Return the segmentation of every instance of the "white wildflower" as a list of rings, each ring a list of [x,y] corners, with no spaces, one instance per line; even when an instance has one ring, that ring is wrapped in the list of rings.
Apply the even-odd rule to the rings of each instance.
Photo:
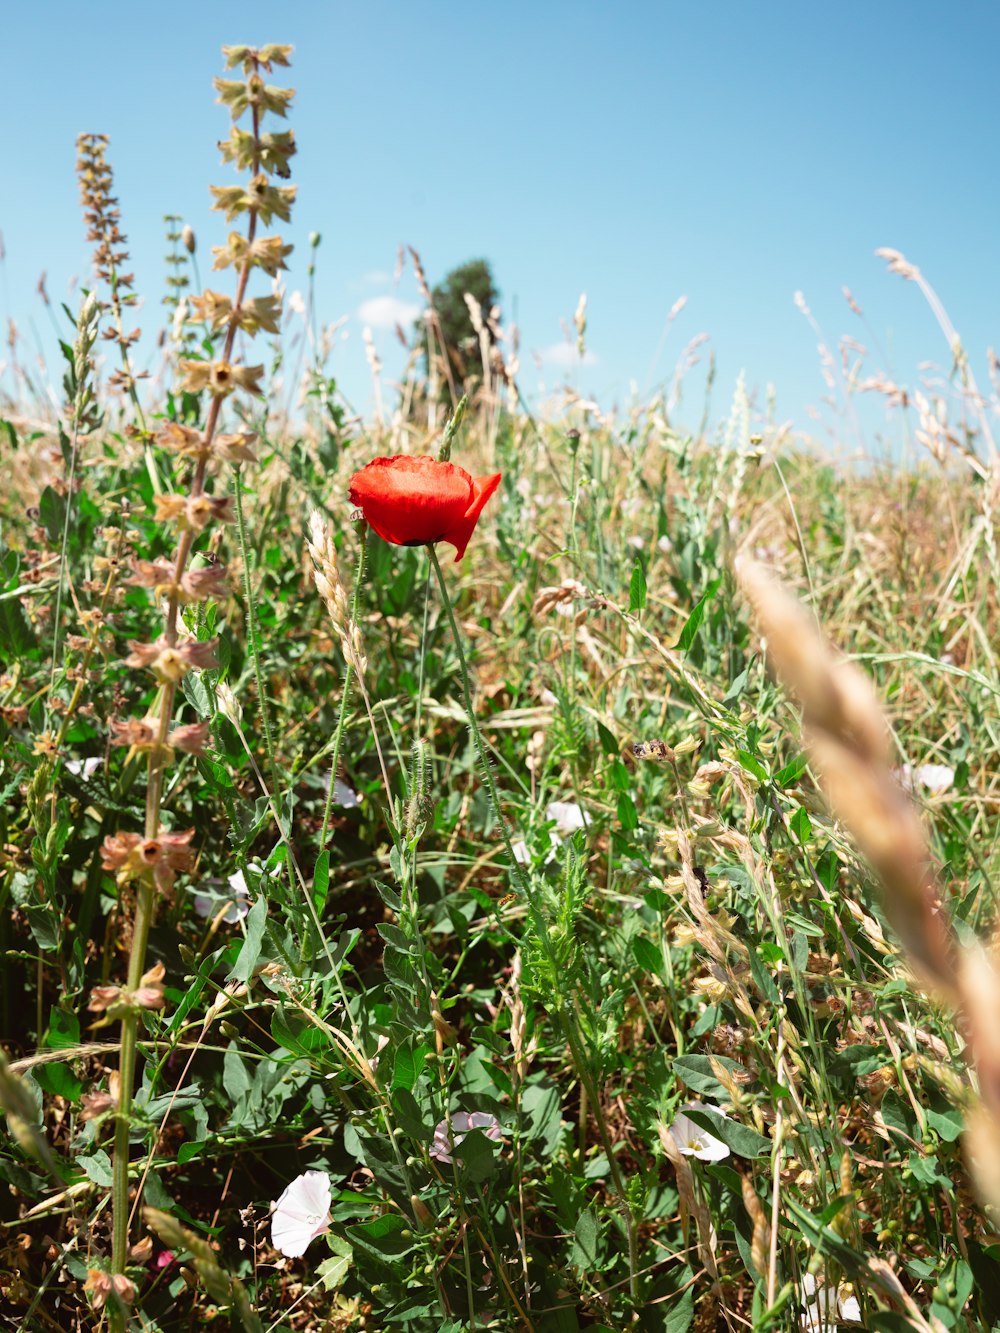
[[[678,1112],[669,1128],[672,1135],[682,1155],[693,1156],[702,1161],[717,1161],[730,1156],[730,1148],[724,1143],[690,1119],[686,1112],[693,1110],[712,1110],[724,1118],[728,1118],[724,1113],[699,1101],[695,1101],[685,1106]]]
[[[329,1174],[318,1170],[310,1170],[299,1176],[289,1184],[273,1207],[271,1227],[272,1245],[287,1257],[300,1257],[311,1242],[329,1228],[331,1221],[332,1188]]]

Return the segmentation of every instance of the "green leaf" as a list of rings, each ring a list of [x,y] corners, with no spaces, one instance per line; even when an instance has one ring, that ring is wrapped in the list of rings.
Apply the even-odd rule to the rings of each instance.
[[[420,1107],[412,1093],[406,1087],[400,1087],[392,1094],[392,1103],[399,1125],[405,1133],[418,1142],[425,1142],[431,1138],[431,1130],[426,1124],[421,1113]]]
[[[616,809],[619,824],[623,831],[633,831],[639,826],[639,818],[635,805],[631,797],[627,793],[623,792],[617,796]]]
[[[774,775],[773,781],[778,787],[783,788],[797,781],[808,768],[808,757],[804,754],[800,754]]]
[[[78,1102],[83,1086],[81,1080],[75,1076],[67,1065],[61,1062],[40,1064],[34,1071],[34,1077],[39,1086],[51,1094],[60,1096],[71,1102]]]
[[[962,1112],[956,1108],[949,1108],[944,1113],[928,1109],[925,1114],[927,1122],[935,1131],[944,1142],[955,1142],[962,1133],[964,1126],[964,1118]]]
[[[712,1069],[711,1061],[715,1061],[723,1068],[743,1078],[747,1072],[746,1068],[737,1061],[721,1056],[710,1057],[703,1055],[689,1055],[675,1058],[672,1063],[673,1072],[694,1092],[722,1100],[728,1098],[726,1090],[716,1077]]]
[[[662,976],[664,964],[661,950],[656,947],[651,940],[643,936],[638,936],[632,940],[632,952],[637,963],[642,970],[656,976]]]
[[[636,560],[630,580],[629,593],[629,609],[631,614],[646,607],[647,594],[647,584],[641,561]]]
[[[804,807],[799,806],[789,820],[789,826],[792,833],[803,847],[810,839],[812,834],[812,823],[808,813]]]
[[[188,1141],[181,1144],[177,1152],[177,1161],[179,1165],[183,1165],[200,1154],[203,1149],[207,1146],[208,1140],[201,1140],[199,1141]]]
[[[693,1282],[682,1292],[677,1300],[671,1301],[667,1309],[664,1327],[664,1333],[687,1333],[693,1321],[695,1308],[694,1299],[695,1295]]]
[[[358,1257],[363,1258],[390,1272],[394,1271],[394,1261],[413,1248],[415,1237],[409,1223],[397,1214],[385,1214],[365,1223],[346,1228],[346,1234]]]
[[[888,1053],[873,1045],[854,1045],[829,1055],[827,1059],[827,1071],[835,1078],[857,1079],[888,1064]]]
[[[42,1044],[49,1049],[62,1049],[79,1046],[80,1042],[80,1029],[79,1020],[76,1014],[55,1006],[50,1012],[48,1028]]]
[[[352,1262],[353,1252],[352,1247],[345,1241],[338,1237],[331,1237],[330,1242],[338,1252],[327,1257],[316,1266],[316,1275],[322,1283],[326,1292],[336,1291],[342,1285]]]
[[[40,524],[45,528],[50,544],[57,549],[61,548],[66,512],[67,498],[58,494],[51,486],[46,486],[40,496],[38,506]]]
[[[112,1186],[112,1166],[108,1153],[101,1149],[90,1155],[82,1155],[76,1158],[76,1162],[83,1170],[89,1179],[99,1186],[108,1187]]]
[[[571,1250],[570,1261],[583,1272],[594,1269],[598,1266],[598,1245],[600,1230],[597,1214],[593,1209],[589,1208],[580,1214],[574,1232],[574,1242]]]
[[[750,1127],[713,1111],[698,1109],[684,1111],[689,1118],[727,1145],[733,1152],[742,1157],[751,1158],[769,1154],[772,1148],[771,1140]]]
[[[318,857],[314,868],[312,890],[312,898],[317,915],[322,916],[323,911],[329,888],[329,870],[330,856],[328,850],[323,850]]]
[[[405,990],[412,992],[416,990],[418,979],[416,969],[406,954],[392,946],[387,944],[383,954],[383,968],[386,975],[394,984]]]
[[[418,1064],[413,1054],[407,1045],[403,1044],[397,1048],[393,1068],[392,1087],[394,1091],[399,1088],[412,1089],[416,1081],[418,1070]]]
[[[736,755],[741,767],[760,782],[765,782],[771,779],[767,769],[756,756],[744,749],[736,749]]]
[[[235,1044],[229,1046],[225,1053],[223,1065],[223,1086],[234,1105],[241,1100],[249,1093],[252,1086],[252,1081],[239,1054]]]
[[[717,578],[708,585],[706,591],[696,604],[683,627],[675,648],[680,651],[687,652],[692,646],[703,619],[707,603],[713,598],[721,583],[721,578]]]
[[[246,936],[235,962],[226,979],[245,983],[249,981],[260,957],[267,916],[267,900],[262,892],[250,910],[245,920]]]
[[[28,622],[20,602],[15,597],[5,596],[0,599],[0,653],[9,661],[29,655],[37,646],[37,639]]]
[[[488,1138],[481,1129],[473,1129],[467,1133],[460,1144],[455,1147],[453,1154],[455,1159],[461,1162],[470,1179],[475,1183],[481,1183],[494,1173],[496,1160],[497,1144]]]
[[[775,966],[777,961],[784,958],[780,947],[773,941],[762,941],[758,948],[749,950],[748,959],[752,976],[759,991],[766,1001],[773,1005],[779,1005],[781,996],[772,974],[767,970],[768,965]],[[765,955],[769,951],[777,951],[778,958],[767,959]]]
[[[330,1039],[322,1029],[309,1022],[296,1013],[290,1020],[283,1005],[279,1004],[272,1015],[270,1028],[272,1037],[280,1046],[298,1056],[310,1059],[318,1052],[324,1050],[330,1043]]]

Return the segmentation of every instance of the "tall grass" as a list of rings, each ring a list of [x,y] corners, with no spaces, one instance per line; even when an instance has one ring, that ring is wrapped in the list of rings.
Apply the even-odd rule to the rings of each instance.
[[[690,434],[678,420],[676,386],[614,419],[568,392],[560,412],[541,420],[520,396],[515,332],[477,310],[480,364],[468,385],[450,384],[439,319],[427,310],[428,380],[412,356],[397,402],[373,354],[379,409],[370,427],[352,416],[330,375],[317,310],[281,311],[280,290],[249,296],[252,268],[277,279],[283,243],[262,244],[256,221],[287,214],[289,146],[260,129],[258,112],[287,113],[290,99],[263,77],[288,48],[230,48],[221,94],[238,122],[226,152],[252,179],[215,194],[246,225],[222,250],[237,265],[234,295],[189,292],[197,243],[171,215],[171,325],[154,383],[137,386],[123,316],[119,217],[108,219],[112,142],[90,136],[103,188],[103,268],[68,340],[62,414],[34,378],[7,379],[0,444],[13,485],[0,497],[0,651],[3,1111],[0,1287],[11,1327],[350,1329],[446,1330],[963,1328],[1000,1326],[994,909],[998,821],[994,399],[983,395],[932,288],[900,255],[888,260],[940,308],[955,375],[918,391],[856,369],[840,381],[844,394],[881,392],[927,461],[844,470],[757,419],[742,382],[722,423]],[[442,454],[472,473],[504,472],[462,562],[383,541],[350,513],[348,478],[378,453]],[[270,338],[265,364],[242,370],[242,399],[219,378],[252,332]],[[111,329],[121,365],[106,378],[93,339],[95,318]],[[300,1255],[274,1246],[269,1212],[303,1232]],[[274,382],[297,364],[291,400]],[[586,302],[574,324],[585,347]]]

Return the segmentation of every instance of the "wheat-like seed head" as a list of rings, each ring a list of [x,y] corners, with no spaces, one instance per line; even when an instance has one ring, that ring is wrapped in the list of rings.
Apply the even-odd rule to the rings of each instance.
[[[763,631],[762,644],[774,673],[796,692],[803,709],[803,733],[833,810],[853,836],[881,881],[885,910],[923,981],[956,1006],[967,1043],[967,1057],[980,1097],[966,1117],[965,1148],[970,1171],[984,1201],[1000,1213],[1000,969],[991,953],[980,945],[957,947],[943,906],[919,816],[889,769],[886,725],[870,683],[854,665],[835,658],[813,620],[789,592],[755,562],[744,558],[737,562],[737,576]]]

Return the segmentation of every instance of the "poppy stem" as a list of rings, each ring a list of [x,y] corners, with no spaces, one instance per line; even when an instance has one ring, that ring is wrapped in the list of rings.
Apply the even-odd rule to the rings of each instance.
[[[465,707],[491,804],[497,821],[509,861],[510,872],[517,880],[526,900],[534,915],[538,916],[528,880],[515,856],[506,820],[504,816],[489,760],[473,706],[468,667],[459,627],[454,613],[445,578],[434,546],[429,544],[428,549],[431,562],[436,573],[441,590],[443,604],[449,621],[459,661]],[[541,926],[540,920],[535,924]]]

